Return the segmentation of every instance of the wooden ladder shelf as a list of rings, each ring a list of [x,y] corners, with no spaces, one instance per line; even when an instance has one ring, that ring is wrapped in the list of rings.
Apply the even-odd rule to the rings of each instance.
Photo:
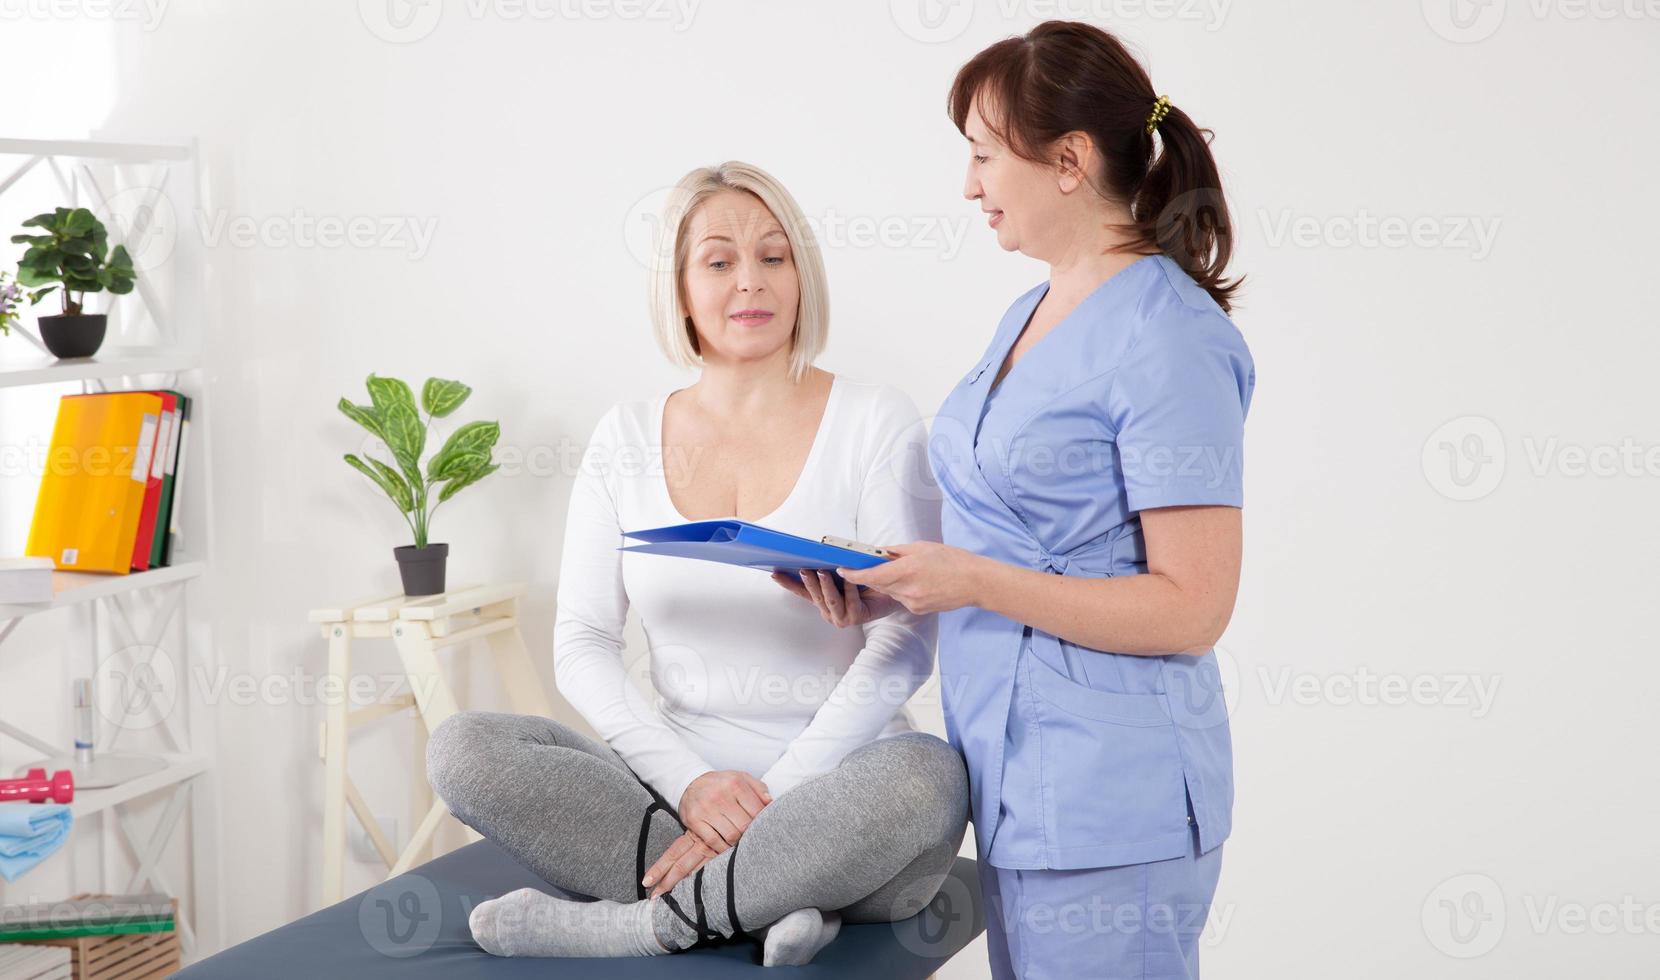
[[[459,709],[437,657],[437,650],[479,639],[486,641],[515,712],[551,718],[553,709],[526,649],[519,627],[518,603],[527,589],[524,582],[456,588],[433,596],[409,597],[400,594],[338,607],[311,610],[310,617],[329,644],[328,673],[333,689],[320,730],[319,753],[324,762],[323,904],[330,905],[343,899],[346,846],[346,808],[356,815],[393,878],[429,857],[431,839],[448,810],[442,800],[434,799],[423,770],[417,773],[412,800],[413,834],[401,854],[394,851],[346,768],[350,733],[356,729],[407,708],[416,709],[415,765],[423,766],[427,739],[439,724]],[[410,692],[353,710],[351,697],[351,641],[366,637],[389,638],[396,644]],[[467,827],[469,842],[479,836]]]

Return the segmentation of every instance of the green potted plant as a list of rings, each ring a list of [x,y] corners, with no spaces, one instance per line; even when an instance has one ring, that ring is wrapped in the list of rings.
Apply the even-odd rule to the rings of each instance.
[[[409,386],[400,379],[370,375],[366,382],[371,404],[357,406],[344,397],[337,403],[340,411],[384,442],[393,457],[393,465],[348,453],[343,459],[382,489],[404,517],[414,536],[414,544],[394,548],[406,596],[432,595],[443,592],[448,543],[428,543],[428,528],[438,506],[500,467],[491,462],[491,453],[500,433],[498,422],[470,422],[456,429],[423,467],[420,462],[433,418],[448,418],[466,399],[473,389],[458,381],[430,378],[424,383],[419,409]],[[427,416],[424,423],[419,415],[423,408]]]
[[[136,276],[130,256],[123,245],[108,249],[106,228],[88,209],[60,207],[22,222],[24,227],[39,227],[44,233],[14,235],[10,241],[30,245],[19,265],[17,281],[27,287],[45,286],[28,294],[31,306],[61,287],[62,314],[39,317],[42,342],[58,358],[87,357],[97,352],[105,337],[108,315],[83,313],[85,294],[106,291],[118,295],[132,292]]]

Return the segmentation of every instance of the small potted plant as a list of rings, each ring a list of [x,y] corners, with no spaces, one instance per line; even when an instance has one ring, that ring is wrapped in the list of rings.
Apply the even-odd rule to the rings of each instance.
[[[57,358],[87,357],[95,354],[104,340],[108,315],[83,313],[85,294],[106,291],[120,296],[134,289],[135,274],[131,259],[123,245],[108,249],[106,228],[87,208],[59,208],[24,221],[23,227],[39,227],[44,233],[14,235],[10,241],[30,245],[19,265],[17,281],[27,287],[45,286],[28,294],[32,306],[61,287],[62,314],[39,317],[41,340]]]
[[[415,544],[393,548],[406,596],[434,595],[443,592],[448,543],[428,544],[429,523],[438,506],[500,467],[491,462],[491,453],[500,433],[498,422],[470,422],[455,430],[423,467],[420,461],[433,418],[448,418],[465,400],[473,389],[458,381],[430,378],[424,384],[418,409],[410,387],[400,379],[370,375],[366,381],[371,404],[357,405],[342,397],[338,410],[383,441],[394,458],[392,466],[372,457],[366,459],[347,453],[343,459],[385,491],[411,528]],[[422,408],[427,413],[424,423],[419,415]]]

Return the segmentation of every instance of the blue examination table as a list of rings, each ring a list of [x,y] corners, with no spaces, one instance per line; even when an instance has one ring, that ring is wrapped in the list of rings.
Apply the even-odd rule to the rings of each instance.
[[[932,904],[917,915],[897,923],[848,925],[809,965],[763,972],[758,942],[741,940],[664,957],[610,959],[504,958],[487,954],[473,942],[467,924],[468,912],[480,902],[525,886],[572,898],[525,869],[492,842],[481,839],[346,900],[223,951],[173,975],[184,980],[231,978],[238,980],[349,977],[358,980],[452,980],[517,977],[652,980],[754,976],[855,977],[859,980],[922,980],[951,958],[985,928],[974,860],[961,856]]]

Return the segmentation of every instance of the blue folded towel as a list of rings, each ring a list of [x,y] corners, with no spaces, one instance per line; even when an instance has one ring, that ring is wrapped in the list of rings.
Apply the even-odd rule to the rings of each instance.
[[[60,847],[67,838],[73,818],[69,805],[53,803],[0,802],[0,875],[9,883],[29,870]]]

